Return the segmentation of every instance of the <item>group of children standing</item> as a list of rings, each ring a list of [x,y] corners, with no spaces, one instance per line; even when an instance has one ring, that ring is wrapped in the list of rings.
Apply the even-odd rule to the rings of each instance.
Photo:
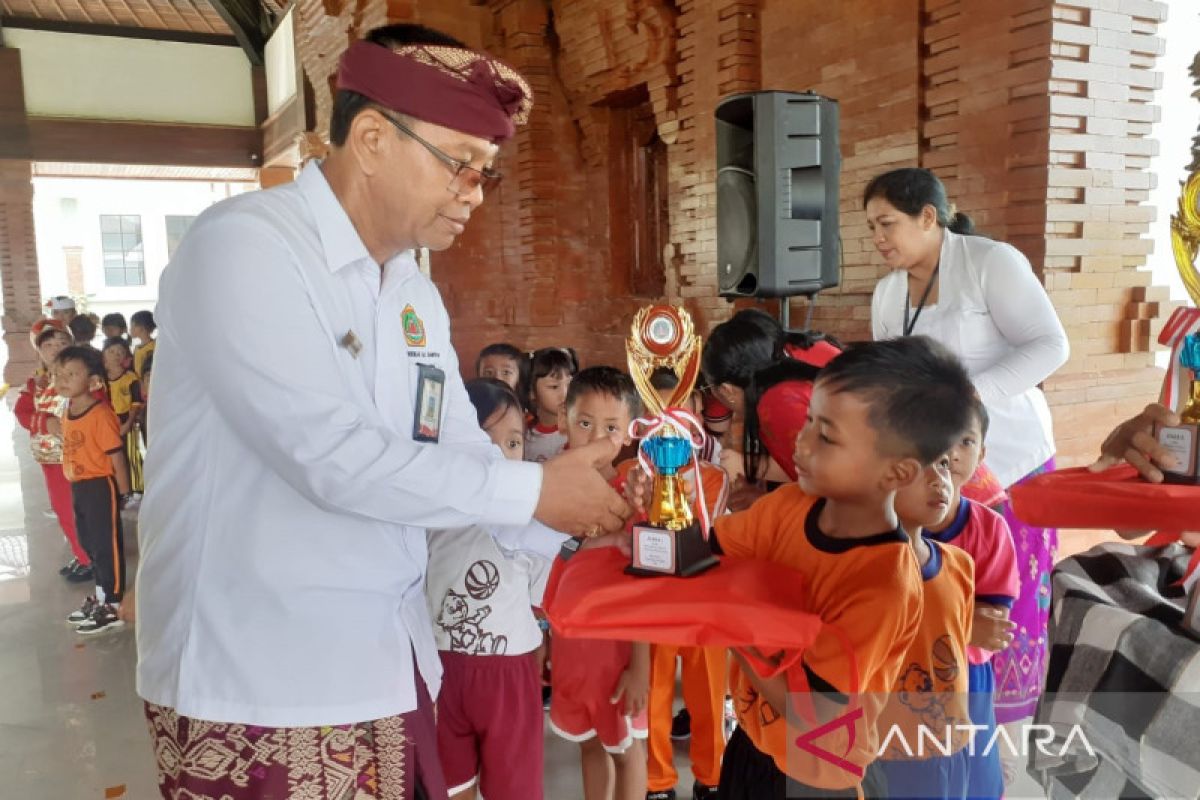
[[[988,415],[959,360],[931,339],[911,338],[849,346],[819,371],[788,472],[796,475],[742,511],[726,509],[731,481],[715,462],[699,458],[684,477],[696,503],[698,479],[714,525],[710,541],[718,556],[769,560],[792,568],[807,588],[809,608],[824,623],[812,644],[797,653],[668,646],[554,637],[549,648],[549,729],[579,746],[586,800],[674,800],[678,778],[670,741],[677,675],[691,719],[692,797],[728,800],[805,797],[998,798],[1005,792],[998,750],[987,746],[994,730],[992,655],[1012,642],[1008,610],[1020,588],[1014,546],[1004,518],[961,494],[983,460]],[[539,688],[546,652],[537,612],[551,564],[507,551],[483,530],[471,534],[431,532],[428,598],[446,670],[439,708],[439,749],[453,797],[541,798],[542,720]],[[482,428],[508,458],[542,461],[605,436],[625,439],[643,407],[630,376],[612,367],[580,368],[574,350],[548,347],[529,354],[504,343],[484,348],[467,389]],[[605,469],[610,482],[637,506],[638,494],[627,486],[638,464],[629,458]],[[796,744],[798,736],[826,724],[819,750],[838,756],[828,760]],[[651,380],[666,402],[678,380],[662,369]],[[731,695],[738,725],[726,741],[723,710]],[[699,391],[688,402],[700,417],[704,399]],[[835,721],[859,709],[853,727]],[[930,749],[928,731],[944,742]],[[726,436],[725,445],[737,449],[737,436]]]
[[[153,363],[155,321],[151,311],[136,312],[128,325],[122,314],[110,314],[101,321],[105,338],[100,349],[94,346],[97,321],[77,313],[70,298],[54,298],[50,317],[38,321],[31,328],[31,341],[40,365],[21,392],[13,409],[20,424],[29,431],[32,454],[43,470],[51,507],[73,554],[59,572],[68,582],[94,584],[95,592],[65,618],[80,635],[92,635],[124,627],[121,604],[128,587],[121,510],[136,508],[144,488],[141,451],[146,441],[144,418]]]

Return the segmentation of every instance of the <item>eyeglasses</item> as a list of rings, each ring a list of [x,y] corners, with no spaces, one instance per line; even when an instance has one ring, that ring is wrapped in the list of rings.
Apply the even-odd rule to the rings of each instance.
[[[422,145],[434,156],[452,170],[454,175],[446,189],[459,197],[472,194],[479,188],[486,192],[495,187],[502,177],[500,172],[487,168],[481,170],[470,166],[467,163],[454,158],[418,135],[406,125],[386,114],[381,114],[397,129]]]

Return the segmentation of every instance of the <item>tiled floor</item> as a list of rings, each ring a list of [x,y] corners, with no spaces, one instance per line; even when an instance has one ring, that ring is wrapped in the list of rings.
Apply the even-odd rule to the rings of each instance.
[[[56,570],[69,557],[55,520],[45,516],[47,501],[40,471],[27,454],[25,432],[14,428],[11,414],[0,412],[0,797],[4,800],[100,800],[104,798],[157,799],[150,743],[134,689],[135,641],[130,629],[82,642],[62,618],[81,602],[88,588],[65,583]],[[577,748],[546,732],[546,800],[582,800]],[[677,748],[677,761],[681,766],[680,799],[690,797],[691,777],[684,748]],[[1010,798],[1043,797],[1033,781],[1025,777],[1008,793]],[[131,570],[136,562],[136,538],[127,527]]]

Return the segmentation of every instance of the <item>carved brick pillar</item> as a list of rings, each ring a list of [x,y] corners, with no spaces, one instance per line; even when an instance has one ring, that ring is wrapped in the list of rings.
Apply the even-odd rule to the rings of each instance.
[[[36,365],[36,358],[29,344],[29,332],[33,322],[41,316],[41,301],[32,204],[31,162],[1,160],[0,165],[0,280],[3,292],[3,319],[4,339],[8,349],[8,359],[4,371],[4,381],[14,384],[26,378]]]

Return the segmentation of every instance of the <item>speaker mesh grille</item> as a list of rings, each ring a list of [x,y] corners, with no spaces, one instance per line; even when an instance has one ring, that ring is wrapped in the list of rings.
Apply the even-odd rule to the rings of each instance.
[[[754,292],[758,279],[752,269],[757,260],[756,211],[755,181],[753,173],[741,167],[727,166],[720,169],[717,176],[718,262],[720,291]]]

